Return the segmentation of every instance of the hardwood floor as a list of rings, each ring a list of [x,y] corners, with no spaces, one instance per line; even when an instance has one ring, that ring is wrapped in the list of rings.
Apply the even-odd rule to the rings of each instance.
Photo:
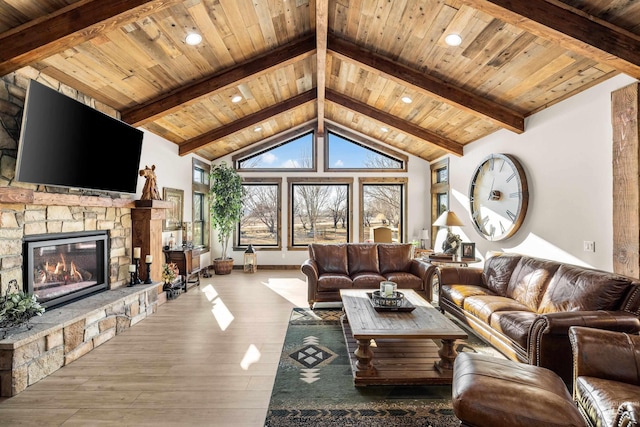
[[[234,270],[231,274],[201,279],[201,284],[160,307],[157,313],[17,395],[0,401],[0,426],[172,426],[263,426],[291,308],[306,307],[307,290],[303,275],[297,270],[265,271],[249,274]]]

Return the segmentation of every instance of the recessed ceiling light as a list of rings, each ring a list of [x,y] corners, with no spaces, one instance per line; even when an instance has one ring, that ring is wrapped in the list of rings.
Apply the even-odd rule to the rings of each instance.
[[[262,130],[262,127],[258,126],[253,129],[255,130],[253,131],[258,132]]]
[[[445,42],[450,46],[458,46],[462,43],[462,39],[460,35],[458,34],[453,33],[448,35],[445,38]]]
[[[381,127],[380,130],[383,132],[388,132],[389,130],[389,129],[385,127]]]
[[[202,41],[202,37],[200,34],[196,33],[190,33],[186,36],[185,41],[188,45],[193,45],[191,46],[197,45]]]
[[[237,103],[241,101],[242,99],[242,97],[238,95],[234,95],[236,96],[233,96],[231,100],[233,103]]]
[[[407,96],[403,96],[401,99],[404,103],[408,104],[412,103],[412,99],[411,98]]]

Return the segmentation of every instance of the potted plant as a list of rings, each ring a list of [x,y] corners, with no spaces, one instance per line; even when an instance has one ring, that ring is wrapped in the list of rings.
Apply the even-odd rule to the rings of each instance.
[[[5,294],[0,297],[0,328],[2,333],[0,339],[6,337],[9,333],[8,329],[26,324],[29,329],[28,321],[33,317],[42,315],[46,309],[39,304],[36,296],[31,294],[26,293],[17,289],[17,282],[12,279]]]
[[[233,259],[229,255],[229,241],[236,224],[240,221],[242,212],[242,201],[244,194],[244,189],[242,185],[242,179],[235,169],[232,168],[223,161],[219,165],[213,166],[210,175],[210,179],[211,185],[209,193],[210,199],[210,210],[211,226],[217,230],[217,237],[222,249],[222,254],[220,258],[216,258],[213,262],[215,274],[229,274],[233,267]]]

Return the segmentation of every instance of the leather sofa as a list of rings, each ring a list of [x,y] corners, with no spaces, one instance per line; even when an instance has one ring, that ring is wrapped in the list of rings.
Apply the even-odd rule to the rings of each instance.
[[[591,426],[605,426],[628,427],[640,425],[640,336],[617,332],[581,327],[571,327],[569,336],[572,344],[574,361],[573,398],[582,414]]]
[[[436,267],[422,260],[412,258],[413,249],[411,244],[360,243],[322,244],[311,243],[308,247],[309,257],[301,266],[301,270],[305,275],[308,288],[308,300],[310,308],[317,302],[341,302],[340,289],[358,288],[363,289],[378,289],[381,281],[389,280],[397,283],[399,289],[413,289],[431,302],[431,283],[436,271]]]
[[[567,385],[572,385],[572,352],[568,330],[572,326],[583,326],[632,333],[640,332],[640,282],[635,279],[593,269],[516,254],[499,253],[487,259],[483,268],[465,267],[438,267],[440,309],[459,319],[506,356],[513,360],[547,368],[557,373]]]

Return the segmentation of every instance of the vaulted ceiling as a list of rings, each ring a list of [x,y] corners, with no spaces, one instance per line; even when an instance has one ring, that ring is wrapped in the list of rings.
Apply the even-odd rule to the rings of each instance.
[[[296,127],[313,123],[322,134],[330,124],[344,127],[429,161],[448,153],[462,156],[463,146],[503,128],[516,133],[526,132],[524,118],[620,73],[640,79],[640,0],[143,0],[0,0],[0,77],[28,65],[120,111],[122,120],[142,127],[177,144],[181,155],[195,153],[210,161],[248,147]],[[185,36],[193,31],[202,35],[203,41],[194,47],[185,43]],[[463,39],[459,46],[447,46],[444,38],[453,32]],[[231,101],[238,94],[241,102]]]

